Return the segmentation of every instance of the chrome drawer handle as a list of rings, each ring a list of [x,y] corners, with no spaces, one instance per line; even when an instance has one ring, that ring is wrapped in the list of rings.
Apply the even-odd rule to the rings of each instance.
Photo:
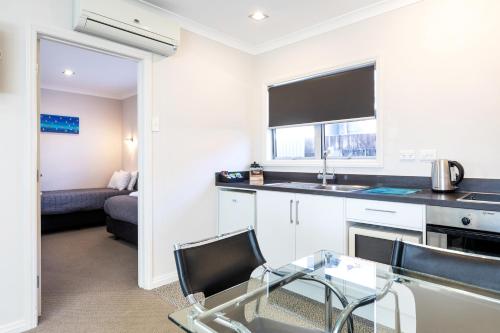
[[[398,212],[391,210],[385,210],[369,208],[365,208],[366,211],[378,212],[385,213],[389,213],[394,214]]]
[[[290,223],[293,224],[293,200],[290,200]]]

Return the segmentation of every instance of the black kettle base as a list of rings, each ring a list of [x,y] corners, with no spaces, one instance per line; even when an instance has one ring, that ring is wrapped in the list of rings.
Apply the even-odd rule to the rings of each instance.
[[[432,191],[436,193],[450,193],[457,192],[455,191],[459,188],[457,186],[456,188],[449,190],[440,190],[432,188]]]

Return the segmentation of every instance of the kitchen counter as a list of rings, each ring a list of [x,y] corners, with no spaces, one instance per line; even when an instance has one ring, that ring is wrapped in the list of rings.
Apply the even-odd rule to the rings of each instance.
[[[427,205],[491,211],[500,211],[500,205],[458,201],[456,201],[470,191],[460,191],[452,193],[436,193],[429,189],[418,185],[426,185],[426,180],[421,177],[404,177],[405,178],[415,178],[415,186],[410,186],[409,179],[405,179],[404,183],[400,183],[399,187],[416,188],[422,189],[417,193],[405,195],[394,195],[363,193],[363,191],[347,192],[341,192],[313,189],[301,189],[286,187],[279,187],[276,183],[291,181],[305,181],[319,183],[319,181],[313,181],[310,176],[307,180],[303,177],[293,179],[281,177],[278,179],[267,178],[264,185],[250,185],[248,181],[240,183],[227,183],[216,181],[216,186],[229,188],[249,190],[260,190],[286,192],[321,195],[360,199],[385,201]],[[400,181],[402,177],[390,177],[387,183],[382,183],[380,177],[377,177],[377,182],[374,184],[367,180],[366,176],[365,182],[360,182],[355,185],[367,185],[373,187],[387,186],[398,187],[391,182],[396,178]],[[343,184],[354,185],[352,178],[347,182],[339,181],[338,184]],[[345,179],[342,176],[336,179]]]

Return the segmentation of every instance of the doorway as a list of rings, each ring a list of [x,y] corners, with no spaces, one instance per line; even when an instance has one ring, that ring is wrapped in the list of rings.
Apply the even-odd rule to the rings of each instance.
[[[74,32],[34,28],[31,32],[28,73],[30,111],[29,115],[31,143],[30,162],[31,195],[29,200],[30,214],[30,227],[32,236],[30,268],[32,279],[31,307],[33,311],[32,325],[36,327],[41,308],[40,304],[41,268],[41,226],[40,219],[41,211],[40,188],[42,175],[40,171],[40,111],[41,93],[40,70],[40,41],[54,42],[135,62],[137,69],[137,131],[136,138],[125,133],[124,141],[126,145],[132,144],[137,146],[137,167],[140,178],[137,190],[139,194],[138,198],[137,253],[137,285],[144,289],[151,289],[152,283],[152,180],[152,149],[151,120],[152,116],[151,101],[152,57],[150,53],[100,39]],[[63,72],[67,69],[72,70],[64,67]],[[71,73],[60,73],[64,75]]]

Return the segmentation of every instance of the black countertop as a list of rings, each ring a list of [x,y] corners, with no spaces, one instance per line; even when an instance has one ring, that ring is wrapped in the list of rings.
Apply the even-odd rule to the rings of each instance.
[[[372,187],[389,186],[395,187],[416,188],[421,190],[413,194],[403,195],[392,195],[364,193],[363,191],[347,192],[342,192],[314,189],[301,189],[286,187],[278,187],[276,183],[291,181],[298,181],[317,182],[319,185],[319,181],[314,181],[310,178],[296,177],[293,179],[281,177],[274,179],[266,177],[264,185],[250,185],[248,181],[237,183],[229,183],[219,182],[216,174],[216,186],[221,187],[228,187],[237,189],[254,190],[260,190],[286,192],[321,195],[350,198],[396,202],[458,208],[492,211],[500,211],[500,204],[491,204],[457,201],[460,198],[470,192],[468,191],[459,191],[452,193],[435,193],[431,189],[423,187],[410,186],[409,179],[405,179],[404,183],[400,181],[402,177],[391,177],[394,178],[399,178],[397,184],[393,183],[394,179],[388,179],[387,184],[383,183],[379,177],[376,183],[366,181],[355,184],[352,179],[349,181],[340,181],[339,184],[360,185],[367,185]],[[426,183],[424,179],[415,179],[416,185],[425,185]],[[270,187],[269,184],[275,184]],[[423,177],[413,177],[417,178]]]

